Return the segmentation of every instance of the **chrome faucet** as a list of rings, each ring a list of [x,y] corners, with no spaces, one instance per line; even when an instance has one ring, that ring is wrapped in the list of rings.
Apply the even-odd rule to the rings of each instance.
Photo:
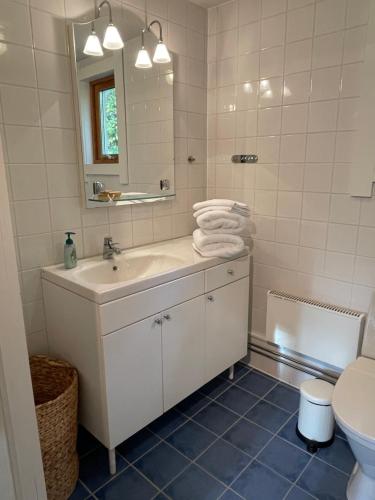
[[[122,252],[120,248],[115,245],[119,245],[118,244],[113,242],[111,237],[104,237],[103,250],[103,259],[113,259],[114,255],[114,254],[118,255]]]

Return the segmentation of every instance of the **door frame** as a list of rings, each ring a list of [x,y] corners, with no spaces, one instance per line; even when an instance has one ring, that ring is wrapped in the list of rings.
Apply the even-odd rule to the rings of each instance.
[[[2,457],[8,461],[12,477],[4,477],[8,484],[14,483],[15,499],[26,500],[47,500],[37,423],[32,389],[22,305],[18,275],[17,260],[12,227],[7,182],[2,141],[0,137],[0,315],[1,319],[0,336],[0,403],[4,418],[4,427],[7,444],[8,458],[4,452]]]

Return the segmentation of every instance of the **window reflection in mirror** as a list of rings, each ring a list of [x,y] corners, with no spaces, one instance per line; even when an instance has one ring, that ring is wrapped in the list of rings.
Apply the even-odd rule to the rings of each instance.
[[[91,102],[93,157],[94,163],[117,163],[119,150],[118,137],[117,104],[116,96],[114,74],[90,82],[91,98]]]

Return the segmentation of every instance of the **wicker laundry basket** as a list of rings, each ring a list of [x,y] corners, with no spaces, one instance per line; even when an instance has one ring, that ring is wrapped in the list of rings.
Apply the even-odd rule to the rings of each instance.
[[[31,356],[30,361],[30,366],[42,455],[48,500],[67,500],[74,490],[78,479],[78,455],[76,450],[77,430],[78,382],[77,371],[69,364],[63,361],[52,359],[46,356]]]

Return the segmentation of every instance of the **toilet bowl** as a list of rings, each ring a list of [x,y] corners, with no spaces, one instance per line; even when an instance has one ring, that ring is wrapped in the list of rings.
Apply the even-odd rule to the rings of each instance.
[[[333,392],[332,406],[336,420],[340,427],[347,437],[350,446],[357,461],[348,482],[347,495],[348,500],[375,500],[375,359],[360,357],[344,370],[337,383]]]

